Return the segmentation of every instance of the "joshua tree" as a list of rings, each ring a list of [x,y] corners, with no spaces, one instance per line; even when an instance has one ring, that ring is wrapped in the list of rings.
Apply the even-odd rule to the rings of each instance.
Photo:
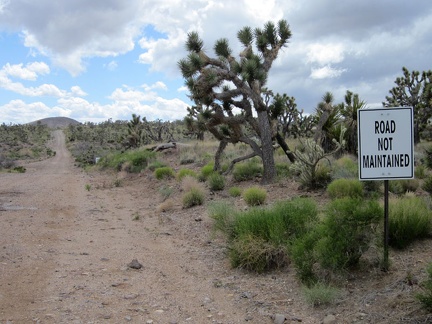
[[[269,71],[280,50],[286,46],[291,36],[289,26],[285,20],[280,20],[276,25],[271,22],[266,23],[263,29],[246,27],[237,32],[237,37],[243,46],[243,50],[237,59],[233,56],[227,39],[223,38],[217,41],[214,46],[216,58],[209,57],[203,50],[204,43],[196,32],[189,32],[186,47],[189,53],[187,58],[180,60],[178,64],[190,92],[190,97],[201,110],[200,115],[207,129],[221,142],[215,157],[215,169],[219,168],[219,157],[228,144],[242,142],[248,144],[253,152],[241,159],[258,156],[262,159],[264,169],[262,181],[268,183],[274,180],[276,173],[273,151],[273,140],[278,139],[277,132],[277,117],[271,111],[270,107],[263,94],[263,88],[267,81]],[[249,136],[245,130],[246,125],[255,136]]]

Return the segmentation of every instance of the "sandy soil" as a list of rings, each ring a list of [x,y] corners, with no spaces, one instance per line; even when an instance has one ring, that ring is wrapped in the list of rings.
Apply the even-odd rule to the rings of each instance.
[[[424,268],[431,259],[432,243],[428,241],[417,243],[407,252],[391,251],[392,270],[385,274],[375,269],[362,270],[347,281],[339,301],[331,307],[312,307],[304,301],[301,289],[292,268],[260,275],[229,268],[224,240],[212,231],[205,206],[182,210],[180,199],[174,200],[173,210],[165,213],[157,212],[161,199],[158,190],[160,185],[149,171],[138,175],[87,173],[75,167],[71,157],[65,146],[63,132],[55,131],[53,147],[57,154],[51,159],[25,165],[28,171],[23,174],[0,173],[0,324],[36,323],[273,323],[285,317],[285,323],[366,323],[432,323],[432,316],[422,311],[412,295],[419,289],[418,282],[424,279]],[[293,184],[286,182],[267,187],[274,200],[296,194]],[[209,194],[208,200],[226,198],[223,193]],[[135,259],[142,265],[142,269],[132,269],[129,264]],[[113,184],[120,179],[122,184],[119,188]],[[314,193],[317,199],[322,199],[322,193]]]

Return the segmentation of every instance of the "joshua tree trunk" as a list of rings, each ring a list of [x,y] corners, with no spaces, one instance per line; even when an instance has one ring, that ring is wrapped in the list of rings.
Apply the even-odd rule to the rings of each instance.
[[[265,184],[272,183],[276,176],[276,169],[274,159],[271,131],[271,128],[269,118],[267,111],[260,110],[257,113],[259,129],[260,129],[261,149],[261,156],[263,164],[263,172],[262,183]]]

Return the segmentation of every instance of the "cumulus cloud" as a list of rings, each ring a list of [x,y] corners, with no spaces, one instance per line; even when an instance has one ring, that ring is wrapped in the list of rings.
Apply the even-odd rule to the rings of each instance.
[[[310,76],[313,79],[317,79],[334,78],[339,77],[342,73],[346,71],[346,69],[338,69],[334,68],[329,65],[320,68],[312,69]]]
[[[35,81],[39,75],[44,75],[50,73],[50,68],[46,63],[42,62],[32,62],[25,66],[21,63],[12,65],[10,63],[6,63],[0,72],[7,76],[9,76],[25,80]]]

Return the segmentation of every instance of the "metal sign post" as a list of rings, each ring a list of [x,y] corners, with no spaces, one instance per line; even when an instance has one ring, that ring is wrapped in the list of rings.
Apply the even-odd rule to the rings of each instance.
[[[387,271],[389,267],[388,251],[389,239],[389,206],[388,198],[389,180],[406,179],[410,179],[414,178],[414,155],[413,132],[413,107],[399,107],[397,108],[367,109],[361,109],[357,111],[358,129],[358,149],[359,179],[364,181],[367,180],[384,180],[384,247],[383,270]]]

